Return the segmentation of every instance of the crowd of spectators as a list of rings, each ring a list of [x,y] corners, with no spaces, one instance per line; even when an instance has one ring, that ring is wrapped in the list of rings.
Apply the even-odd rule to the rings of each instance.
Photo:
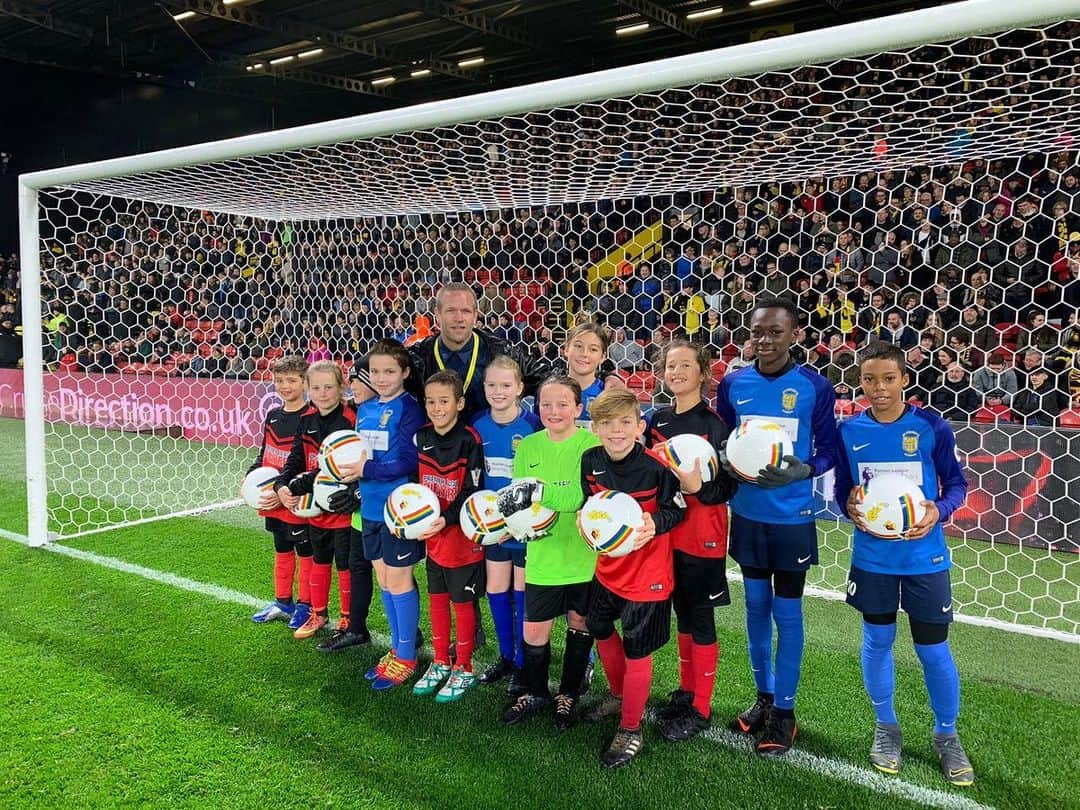
[[[349,361],[384,334],[406,341],[431,334],[435,290],[449,280],[465,280],[476,288],[485,325],[509,342],[554,357],[566,328],[579,319],[598,319],[614,332],[610,358],[627,376],[645,380],[642,391],[654,392],[656,350],[675,334],[710,345],[720,374],[753,361],[748,318],[760,294],[786,295],[803,313],[796,358],[815,366],[832,381],[843,406],[858,407],[857,348],[874,339],[895,343],[908,351],[912,398],[951,419],[1057,424],[1061,414],[1080,408],[1080,169],[1075,151],[1010,159],[757,186],[664,198],[437,217],[369,219],[326,225],[283,224],[140,203],[126,210],[106,209],[92,222],[68,215],[43,238],[45,355],[52,368],[96,372],[180,374],[239,379],[266,378],[272,359],[287,352]],[[0,365],[14,365],[18,357],[17,260],[0,258]],[[642,229],[663,219],[662,239],[639,255],[627,255],[613,277],[597,278],[590,268]]]
[[[988,131],[1037,110],[1041,88],[1076,86],[1078,76],[1039,32],[1016,32],[1016,42],[972,38],[941,53],[934,47],[815,67],[695,88],[698,107],[680,109],[662,95],[606,103],[604,125],[586,132],[575,108],[553,112],[549,138],[553,173],[561,160],[587,160],[607,171],[650,171],[661,152],[651,146],[707,135],[724,116],[747,155],[782,149],[796,138],[826,138],[840,153],[869,134],[863,112],[872,103],[881,106],[873,149],[885,155],[888,140],[925,136],[920,110],[931,109],[936,123],[954,126],[953,162],[670,195],[497,211],[283,223],[140,202],[103,199],[68,191],[50,200],[41,231],[46,362],[55,370],[266,379],[274,358],[288,352],[349,363],[382,335],[415,341],[434,330],[434,293],[451,279],[475,286],[485,326],[508,342],[553,358],[568,327],[582,319],[598,319],[614,332],[610,358],[647,399],[657,392],[655,357],[672,335],[686,336],[711,347],[717,377],[754,361],[748,318],[759,295],[790,296],[802,313],[795,359],[816,366],[836,387],[841,411],[859,408],[856,350],[871,340],[886,340],[907,350],[912,398],[949,419],[1051,425],[1080,423],[1080,165],[1068,139],[1025,155],[995,160],[964,157],[979,126]],[[529,180],[529,129],[502,132],[502,146],[483,145],[493,122],[485,122],[451,140],[420,141],[390,173],[436,157],[449,165],[479,149],[508,183]],[[18,363],[17,261],[0,258],[0,367]],[[644,246],[632,237],[662,222],[661,239]],[[1075,25],[1066,22],[1049,33],[1063,40],[1075,35]]]

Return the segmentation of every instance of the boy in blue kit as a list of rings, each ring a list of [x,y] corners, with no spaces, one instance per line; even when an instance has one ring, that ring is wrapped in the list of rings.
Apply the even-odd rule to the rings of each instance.
[[[807,569],[818,561],[812,477],[824,474],[836,464],[838,439],[834,414],[835,394],[829,381],[816,372],[793,361],[790,353],[798,323],[795,305],[783,298],[768,298],[757,303],[751,317],[751,340],[757,350],[755,363],[723,378],[717,390],[717,412],[732,432],[747,419],[761,418],[780,424],[789,433],[795,453],[783,458],[784,466],[767,465],[753,482],[741,484],[731,499],[729,555],[739,563],[744,582],[749,657],[757,691],[756,701],[730,724],[733,731],[758,737],[755,749],[759,755],[776,756],[789,751],[797,732],[794,708],[804,646],[802,599]],[[772,627],[775,622],[777,634],[775,677],[772,657]],[[722,446],[718,455],[727,472],[731,472]]]
[[[878,770],[895,775],[901,768],[901,732],[893,702],[895,686],[893,657],[897,612],[901,606],[909,616],[910,631],[921,666],[935,719],[933,745],[939,756],[945,778],[954,785],[967,786],[974,782],[974,772],[957,735],[956,725],[960,700],[960,681],[947,639],[952,613],[950,556],[941,527],[964,501],[968,486],[955,454],[955,436],[947,422],[903,401],[903,391],[908,382],[903,351],[894,345],[878,342],[868,345],[860,359],[860,380],[871,408],[839,426],[842,454],[836,469],[835,492],[838,503],[854,524],[854,545],[847,589],[847,602],[863,614],[863,638],[861,656],[864,683],[877,719],[869,760]],[[904,474],[918,484],[925,496],[926,515],[897,542],[871,536],[856,504],[860,485],[885,472]]]
[[[487,592],[501,657],[478,678],[482,684],[494,684],[509,676],[507,692],[515,698],[525,693],[523,635],[525,592],[525,564],[526,544],[510,538],[504,542],[485,547]],[[497,491],[511,483],[513,458],[518,444],[524,437],[542,429],[539,418],[521,406],[520,401],[524,386],[521,368],[511,357],[501,355],[492,359],[485,371],[484,390],[490,408],[479,415],[473,423],[483,442],[484,460],[483,488]]]

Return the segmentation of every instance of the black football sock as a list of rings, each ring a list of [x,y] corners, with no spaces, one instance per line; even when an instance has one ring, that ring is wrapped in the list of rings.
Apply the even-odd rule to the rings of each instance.
[[[593,641],[592,635],[586,631],[567,628],[560,693],[575,697],[579,696]]]
[[[550,698],[550,691],[548,685],[551,653],[550,642],[540,645],[532,645],[523,641],[525,665],[525,676],[529,694],[540,697]]]

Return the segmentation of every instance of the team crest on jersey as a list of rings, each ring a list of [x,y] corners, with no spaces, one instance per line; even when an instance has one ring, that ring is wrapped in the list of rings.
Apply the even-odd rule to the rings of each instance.
[[[917,431],[906,431],[902,436],[902,448],[905,455],[912,456],[918,454],[919,434]]]
[[[782,393],[782,407],[785,412],[793,412],[796,406],[798,395],[798,391],[793,388],[787,388]]]
[[[519,444],[523,438],[523,436],[519,434],[515,434],[512,438],[512,442],[511,446],[513,455],[516,455]]]
[[[393,413],[392,409],[385,409],[382,413],[379,422],[379,428],[386,428],[388,424],[392,417]]]

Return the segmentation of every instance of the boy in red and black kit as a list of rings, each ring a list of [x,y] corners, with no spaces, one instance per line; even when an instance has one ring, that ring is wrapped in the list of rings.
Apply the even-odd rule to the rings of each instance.
[[[456,701],[477,684],[472,665],[475,634],[475,603],[485,595],[485,562],[484,547],[466,538],[459,526],[459,513],[466,499],[478,489],[484,466],[482,441],[477,431],[461,422],[460,415],[465,405],[463,382],[457,372],[445,370],[430,376],[425,385],[425,407],[430,422],[417,431],[415,439],[418,452],[418,482],[435,492],[439,500],[441,515],[431,529],[419,538],[427,543],[426,564],[434,661],[412,689],[415,695],[430,695],[437,690],[436,701],[443,704]],[[450,654],[451,602],[457,631],[456,660],[452,668]]]
[[[624,388],[604,390],[589,406],[594,430],[603,445],[586,450],[581,463],[582,489],[586,497],[608,489],[629,494],[643,507],[644,523],[635,535],[634,551],[618,559],[600,554],[590,591],[586,622],[593,637],[611,689],[611,696],[589,713],[590,720],[619,715],[620,726],[600,761],[606,768],[627,765],[643,748],[641,725],[652,681],[652,653],[666,645],[670,635],[671,594],[674,586],[672,529],[683,519],[685,508],[677,480],[666,466],[648,453],[638,441],[645,429],[636,395]],[[621,624],[622,636],[615,629],[616,620]]]
[[[670,741],[687,741],[709,727],[718,653],[714,607],[731,604],[725,572],[728,532],[727,502],[739,484],[719,467],[710,482],[702,483],[700,465],[688,474],[680,472],[663,446],[668,439],[687,433],[706,438],[713,447],[720,447],[730,431],[716,412],[710,408],[702,395],[711,378],[711,359],[706,348],[675,339],[666,346],[661,359],[665,384],[675,403],[652,412],[644,444],[659,451],[659,456],[672,461],[672,470],[678,476],[687,504],[686,519],[673,530],[675,588],[672,599],[677,620],[680,675],[680,687],[672,692],[670,703],[658,711],[660,733]]]
[[[277,495],[286,507],[295,508],[300,496],[311,492],[318,469],[318,454],[321,443],[330,434],[339,430],[353,430],[356,423],[356,410],[344,399],[345,381],[340,367],[332,361],[318,361],[306,370],[310,405],[301,413],[296,437],[277,483]],[[295,630],[294,636],[299,639],[310,638],[327,627],[329,594],[333,564],[337,565],[341,615],[338,630],[350,630],[369,639],[365,616],[357,618],[356,624],[350,624],[351,578],[349,563],[351,512],[356,504],[344,503],[342,513],[325,512],[309,520],[309,533],[313,554],[310,579],[311,613],[306,622]]]
[[[283,505],[275,492],[262,496],[259,513],[265,520],[265,529],[273,535],[275,550],[274,573],[275,600],[252,616],[253,621],[260,624],[286,619],[294,630],[306,622],[310,612],[310,594],[309,585],[312,556],[307,519],[298,517]],[[305,376],[308,365],[302,357],[288,356],[277,361],[272,369],[275,389],[283,404],[269,411],[265,418],[262,441],[258,455],[247,473],[265,465],[279,470],[285,465],[299,427],[300,416],[307,405],[305,397]],[[294,602],[292,585],[299,561],[298,601]]]

